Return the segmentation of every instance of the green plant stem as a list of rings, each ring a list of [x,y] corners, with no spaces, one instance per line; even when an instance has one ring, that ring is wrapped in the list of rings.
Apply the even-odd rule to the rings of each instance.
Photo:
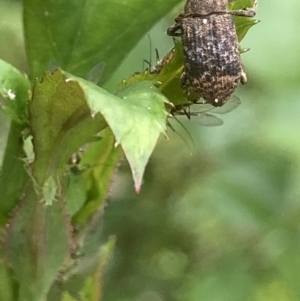
[[[28,179],[28,175],[24,167],[24,161],[21,159],[24,158],[24,153],[22,148],[21,133],[23,126],[14,122],[12,122],[10,127],[10,131],[8,137],[0,174],[0,190],[1,194],[0,209],[0,226],[2,226],[6,223],[8,218],[11,211],[18,203],[22,194],[24,191],[24,187]]]

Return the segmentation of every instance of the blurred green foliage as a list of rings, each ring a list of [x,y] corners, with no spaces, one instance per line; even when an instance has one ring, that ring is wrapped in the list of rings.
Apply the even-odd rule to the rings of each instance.
[[[300,209],[300,141],[298,131],[300,124],[300,72],[299,57],[300,40],[297,30],[299,22],[300,4],[299,0],[291,0],[288,5],[280,1],[259,1],[258,17],[262,22],[251,30],[243,41],[242,46],[251,48],[250,52],[243,54],[242,59],[247,71],[249,84],[240,88],[236,94],[242,99],[242,105],[233,112],[223,117],[224,125],[216,128],[197,127],[186,120],[181,120],[193,139],[195,146],[192,156],[183,138],[169,130],[169,142],[162,138],[147,169],[143,187],[139,196],[134,195],[128,167],[122,165],[114,181],[109,205],[105,212],[105,235],[116,234],[117,238],[115,253],[105,276],[104,301],[128,301],[200,300],[221,301],[244,300],[267,301],[271,300],[286,301],[300,300],[300,250],[299,231]],[[26,70],[22,35],[20,6],[14,1],[0,1],[0,36],[6,43],[0,43],[0,57],[12,63],[21,69]],[[106,85],[112,91],[123,78],[136,71],[141,71],[143,59],[149,60],[149,40],[145,36]],[[153,46],[162,56],[172,47],[172,39],[166,36],[166,30],[182,6],[173,11],[152,28],[149,35]],[[0,116],[1,136],[0,153],[3,149],[6,131],[5,117]],[[186,135],[178,123],[172,122],[175,129],[182,135]]]

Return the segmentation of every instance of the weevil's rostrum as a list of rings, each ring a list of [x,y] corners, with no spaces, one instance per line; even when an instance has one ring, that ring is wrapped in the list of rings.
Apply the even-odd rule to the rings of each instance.
[[[184,14],[179,15],[176,19],[176,24],[172,26],[168,29],[168,34],[174,36],[181,36],[183,48],[184,60],[184,70],[181,78],[181,82],[183,87],[198,93],[205,101],[215,106],[222,106],[231,96],[241,81],[242,85],[247,82],[246,75],[240,59],[238,40],[233,19],[233,15],[252,17],[256,14],[254,8],[250,9],[230,11],[227,10],[229,0],[187,0],[185,7]]]

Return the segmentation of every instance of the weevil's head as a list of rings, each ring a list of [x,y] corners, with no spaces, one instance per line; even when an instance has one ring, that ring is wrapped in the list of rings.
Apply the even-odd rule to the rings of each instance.
[[[223,12],[227,11],[227,7],[229,2],[232,2],[236,0],[207,0],[203,1],[195,0],[187,0],[186,4],[185,5],[185,14],[190,14],[195,13],[203,15],[206,15],[215,12]]]

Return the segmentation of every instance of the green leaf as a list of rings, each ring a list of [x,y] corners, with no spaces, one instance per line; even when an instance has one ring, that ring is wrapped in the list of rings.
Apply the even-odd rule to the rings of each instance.
[[[143,175],[145,167],[161,132],[165,134],[167,114],[164,107],[164,103],[167,102],[166,98],[153,86],[151,82],[141,82],[130,85],[118,92],[118,97],[110,94],[94,84],[74,76],[68,75],[70,79],[77,80],[85,94],[88,103],[94,117],[99,112],[104,118],[115,136],[116,144],[121,146],[130,165],[132,171],[135,184],[135,188],[137,192],[140,190]]]
[[[150,82],[143,82],[128,86],[119,92],[118,96],[111,94],[92,83],[66,73],[66,76],[58,70],[51,74],[46,74],[41,83],[36,84],[29,109],[35,156],[35,160],[33,164],[33,176],[39,186],[43,187],[46,181],[50,176],[55,178],[73,152],[83,145],[96,139],[94,135],[109,125],[115,137],[115,146],[121,145],[128,160],[132,170],[136,191],[139,191],[145,167],[152,152],[160,133],[165,132],[167,114],[164,109],[165,98]]]
[[[4,200],[0,202],[0,224],[2,225],[6,223],[9,213],[15,206],[18,202],[23,192],[24,186],[28,178],[24,168],[24,163],[22,160],[24,157],[22,146],[20,142],[21,138],[21,132],[28,123],[28,110],[27,106],[30,95],[30,84],[28,78],[13,66],[2,60],[0,60],[0,104],[4,111],[12,120],[10,130],[6,144],[6,148],[2,162],[0,177],[0,183],[1,199]]]
[[[70,253],[70,247],[71,229],[62,201],[57,201],[53,202],[52,206],[47,206],[40,201],[31,185],[21,204],[16,210],[6,230],[6,236],[4,244],[6,256],[14,271],[14,274],[19,284],[19,301],[37,301],[44,300],[54,280]]]
[[[228,6],[230,10],[236,10],[240,9],[251,8],[253,7],[256,0],[236,0],[232,2],[228,5]]]
[[[106,123],[100,115],[95,118],[91,117],[90,110],[85,99],[85,95],[76,81],[67,81],[66,77],[58,70],[51,74],[47,73],[43,78],[41,82],[36,84],[33,91],[33,98],[29,103],[30,123],[33,138],[33,142],[35,154],[35,160],[33,164],[33,176],[39,186],[43,187],[44,183],[50,176],[55,179],[64,169],[68,158],[84,144],[96,140],[96,134],[106,127]]]
[[[84,191],[84,197],[78,191],[76,199],[67,198],[68,208],[72,206],[73,210],[72,212],[76,213],[73,219],[73,223],[78,226],[86,224],[99,210],[103,210],[103,205],[106,198],[112,179],[113,173],[122,154],[120,147],[115,148],[115,139],[111,131],[107,128],[102,133],[102,139],[90,145],[84,154],[78,167],[78,174],[71,176],[78,179],[82,185],[82,191]],[[77,191],[78,187],[77,185],[70,185],[68,189],[69,193],[73,191]],[[74,211],[74,207],[76,207],[76,211]],[[77,199],[81,196],[81,199]]]
[[[91,69],[101,61],[106,62],[102,82],[107,80],[144,34],[159,20],[177,4],[180,0],[135,0],[117,1],[109,0],[93,0],[89,1],[83,0],[67,0],[61,1],[41,0],[24,0],[24,25],[26,41],[27,55],[31,71],[31,78],[41,77],[51,62],[56,62],[61,67],[69,72],[85,78]],[[146,10],[145,7],[152,7]]]
[[[115,248],[116,240],[115,236],[111,236],[107,242],[101,247],[98,257],[97,267],[95,271],[91,276],[86,279],[85,284],[83,288],[80,293],[84,298],[84,300],[93,301],[100,301],[103,297],[102,291],[102,287],[103,277],[104,271],[112,256]]]
[[[0,103],[3,109],[11,119],[18,123],[22,124],[27,123],[28,119],[27,106],[30,90],[30,83],[27,77],[23,74],[17,69],[8,63],[0,59],[0,94],[4,101]]]
[[[165,134],[166,128],[166,121],[167,113],[164,108],[164,103],[168,103],[167,99],[149,82],[140,82],[126,87],[117,94],[127,100],[130,107],[129,113],[131,116],[131,122],[127,124],[128,130],[124,136],[117,139],[117,143],[121,143],[125,155],[129,162],[135,182],[135,188],[137,192],[141,189],[140,188],[145,167],[154,148],[160,134],[161,133]]]
[[[238,37],[238,41],[240,42],[245,36],[250,28],[254,25],[258,23],[259,23],[259,21],[251,18],[239,17],[235,17],[236,19],[235,24],[236,22],[236,30]]]
[[[0,201],[0,226],[5,225],[10,215],[11,210],[19,203],[21,197],[24,192],[24,188],[28,180],[28,174],[24,167],[24,161],[22,160],[24,157],[24,152],[22,148],[22,144],[20,143],[21,137],[21,132],[24,128],[24,126],[16,122],[12,122],[6,145],[5,154],[2,163],[0,175],[0,183],[1,199],[6,201]]]
[[[64,291],[68,291],[72,297],[80,300],[93,301],[101,300],[102,294],[103,275],[108,264],[112,257],[116,242],[116,238],[110,235],[109,240],[101,244],[99,242],[99,226],[96,230],[97,223],[90,231],[84,246],[80,251],[82,255],[79,255],[74,265],[69,270],[69,275],[62,276],[66,279],[62,285]],[[94,235],[97,234],[98,238]]]
[[[111,236],[107,242],[103,242],[102,223],[102,214],[97,213],[90,221],[89,225],[78,234],[76,235],[77,239],[76,244],[78,248],[76,253],[61,272],[61,278],[57,279],[48,295],[47,300],[52,301],[56,301],[58,295],[62,294],[63,291],[67,291],[73,298],[81,300],[86,300],[85,298],[90,301],[94,291],[94,296],[97,296],[99,287],[101,285],[100,278],[113,253],[115,242],[115,237]],[[98,284],[97,286],[91,285],[90,279],[95,277],[95,275]],[[89,293],[89,299],[87,296]]]
[[[85,203],[87,199],[88,194],[87,189],[87,184],[83,176],[84,171],[72,171],[77,167],[72,167],[67,173],[66,177],[64,178],[65,180],[63,184],[64,189],[63,189],[66,200],[67,206],[67,210],[71,216],[75,215],[82,207]]]

